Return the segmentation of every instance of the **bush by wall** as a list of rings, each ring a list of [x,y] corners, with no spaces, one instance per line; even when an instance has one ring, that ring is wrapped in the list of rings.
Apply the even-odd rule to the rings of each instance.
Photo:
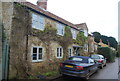
[[[108,47],[102,47],[98,48],[98,54],[100,54],[104,56],[106,59],[107,57],[107,61],[110,62],[114,62],[115,60],[116,52],[112,50]]]
[[[120,54],[117,50],[116,57],[120,57]]]

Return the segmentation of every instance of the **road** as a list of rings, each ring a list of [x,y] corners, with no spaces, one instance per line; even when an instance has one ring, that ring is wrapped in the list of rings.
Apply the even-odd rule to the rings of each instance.
[[[118,79],[118,58],[117,60],[116,58],[114,63],[107,63],[107,66],[102,69],[99,69],[97,73],[93,74],[90,79]]]
[[[93,74],[90,78],[92,80],[100,79],[98,80],[103,79],[116,79],[117,81],[118,77],[118,58],[117,60],[116,58],[114,63],[107,63],[107,66],[102,69],[99,69],[97,73]],[[80,80],[80,78],[68,77],[61,77],[52,81],[67,81],[65,80],[74,81],[75,80],[76,81],[82,81],[82,79]]]

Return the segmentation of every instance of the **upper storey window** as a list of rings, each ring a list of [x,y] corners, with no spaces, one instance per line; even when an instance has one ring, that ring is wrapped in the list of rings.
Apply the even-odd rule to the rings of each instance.
[[[57,34],[60,35],[64,36],[64,29],[65,29],[63,24],[57,23],[56,24]]]
[[[44,30],[44,17],[43,16],[38,14],[32,13],[32,27],[40,30]]]

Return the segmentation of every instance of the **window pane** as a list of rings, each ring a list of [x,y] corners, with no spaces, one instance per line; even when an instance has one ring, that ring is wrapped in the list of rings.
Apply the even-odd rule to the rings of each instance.
[[[59,57],[59,48],[57,48],[57,57]]]
[[[38,57],[39,60],[42,59],[42,53],[40,53]]]
[[[42,48],[39,48],[39,53],[42,53]]]
[[[71,48],[70,50],[70,57],[71,55]]]
[[[57,33],[57,34],[62,35],[64,35],[64,25],[60,24],[61,23],[56,23]]]
[[[33,59],[31,60],[37,60],[37,53],[35,54],[33,54]]]
[[[32,27],[37,29],[44,30],[44,17],[38,14],[33,13],[32,16]]]
[[[33,53],[37,53],[37,48],[35,47],[33,47]]]
[[[72,52],[71,48],[68,48],[68,55],[71,56],[71,50]]]
[[[62,55],[62,48],[60,48],[60,58]]]

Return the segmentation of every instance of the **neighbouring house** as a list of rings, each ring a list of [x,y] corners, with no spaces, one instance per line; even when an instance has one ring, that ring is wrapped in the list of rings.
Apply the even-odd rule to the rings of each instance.
[[[7,69],[3,69],[3,79],[10,78],[27,78],[25,77],[31,74],[34,75],[49,71],[56,70],[57,72],[58,68],[58,64],[62,61],[66,59],[70,56],[77,55],[84,55],[84,45],[87,44],[85,41],[87,41],[88,29],[86,25],[87,24],[82,24],[84,26],[82,30],[81,25],[77,26],[57,16],[46,10],[47,8],[47,0],[39,0],[36,5],[33,4],[29,2],[4,2],[0,3],[2,6],[2,20],[0,23],[2,23],[1,27],[4,28],[1,30],[3,30],[2,34],[4,35],[3,42],[3,48],[5,48],[3,53],[1,53],[5,56],[1,58],[7,58],[7,60],[4,59],[5,63],[4,67]],[[88,50],[88,46],[86,45],[86,50]],[[83,31],[84,35],[80,32]],[[81,27],[79,30],[79,26]]]
[[[115,51],[116,49],[112,47],[110,47],[110,43],[108,41],[108,45],[103,43],[101,38],[99,44],[98,42],[98,47],[108,47],[112,50]]]
[[[99,47],[109,47],[109,45],[103,43],[101,38],[100,41],[98,44]]]
[[[90,34],[88,36],[88,50],[89,54],[92,54],[97,53],[98,44],[94,41],[94,37]]]

